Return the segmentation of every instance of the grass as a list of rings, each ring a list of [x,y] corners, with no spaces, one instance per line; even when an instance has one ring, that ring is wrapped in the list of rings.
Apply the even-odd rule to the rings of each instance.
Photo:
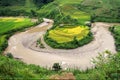
[[[52,70],[48,70],[39,66],[31,65],[33,64],[28,65],[24,63],[21,61],[9,58],[5,56],[0,56],[0,79],[25,79],[23,80],[33,79],[31,80],[37,79],[42,80],[40,79],[45,79],[49,80],[52,75],[56,75],[56,74],[60,75],[64,72],[68,73],[69,72],[73,73],[74,77],[75,75],[76,80],[119,80],[120,76],[120,72],[119,74],[120,68],[119,64],[120,62],[120,53],[112,55],[109,51],[107,51],[102,53],[95,59],[97,60],[93,60],[95,65],[97,66],[93,69],[89,69],[85,71],[83,71],[75,69],[70,69],[63,71],[57,71],[57,72]],[[66,79],[66,77],[62,77],[62,79],[60,80]],[[107,54],[108,56],[107,55],[106,60],[104,56]],[[57,77],[54,79],[58,79]]]
[[[49,17],[55,19],[58,15],[62,15],[63,16],[62,14],[66,15],[65,16],[69,15],[72,19],[76,19],[78,22],[78,24],[85,25],[86,20],[87,21],[90,21],[90,15],[87,13],[79,10],[76,5],[81,3],[83,0],[74,0],[76,1],[70,0],[65,0],[67,1],[61,0],[55,0],[54,2],[50,3],[49,4],[44,6],[39,10],[37,11],[40,15],[41,13],[42,18],[45,14],[46,17],[46,14],[48,18],[49,16],[53,15],[56,17]],[[58,12],[54,14],[49,14],[54,11],[58,11]],[[57,18],[59,19],[63,18],[61,17]],[[64,19],[63,22],[65,22]]]
[[[0,6],[0,10],[2,10],[4,8],[5,9],[9,9],[15,11],[19,10],[23,10],[27,12],[30,12],[32,10],[36,10],[37,8],[35,5],[32,0],[25,0],[23,1],[25,2],[21,3],[20,4],[19,6],[19,2],[22,2],[22,1],[15,0],[17,1],[12,1],[17,3],[11,3],[14,5],[10,6],[7,6],[3,7],[5,6]]]
[[[0,35],[0,45],[3,45],[5,43],[6,39],[6,35],[2,35],[1,37]]]
[[[19,18],[7,17],[9,18],[6,17],[4,18],[0,18],[0,34],[3,34],[11,30],[12,30],[24,27],[25,26],[30,26],[34,24],[34,22],[33,24],[29,18]]]
[[[75,27],[70,28],[72,27],[64,27],[60,28],[59,26],[59,28],[57,27],[56,29],[52,30],[49,31],[49,36],[47,36],[59,43],[69,42],[74,40],[75,36],[77,40],[80,40],[87,36],[89,32],[89,28],[84,26],[77,26]]]
[[[81,2],[82,1],[84,0],[74,0],[76,1],[72,0],[67,0],[63,1],[65,0],[58,1],[60,0],[55,0],[62,5],[67,4],[77,4]]]
[[[82,3],[78,5],[79,10],[81,10],[88,13],[93,17],[94,15],[94,21],[96,22],[100,21],[105,22],[120,22],[119,18],[120,19],[119,15],[120,17],[119,12],[120,14],[120,8],[119,10],[120,6],[119,7],[120,3],[120,0],[85,0],[83,1],[82,2]]]
[[[23,61],[14,60],[16,59],[11,59],[7,57],[3,56],[0,56],[0,79],[26,79],[24,80],[29,79],[33,79],[31,80],[36,79],[48,79],[48,78],[51,74],[55,74],[56,72],[50,70],[44,69],[46,68],[42,68],[38,66],[37,66],[30,64],[32,65],[28,65],[22,62]]]

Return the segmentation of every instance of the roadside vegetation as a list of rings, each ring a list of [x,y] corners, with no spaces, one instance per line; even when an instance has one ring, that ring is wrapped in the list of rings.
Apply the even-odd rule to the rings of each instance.
[[[38,39],[36,43],[36,47],[43,48],[45,48],[41,41],[41,39]]]
[[[116,25],[118,26],[114,26],[110,28],[110,32],[111,31],[113,36],[114,36],[116,48],[116,50],[120,52],[120,25]]]
[[[93,63],[97,66],[95,68],[91,69],[89,69],[85,71],[70,69],[63,71],[65,70],[59,69],[60,67],[60,65],[56,63],[56,64],[53,65],[57,71],[53,69],[54,70],[49,70],[32,64],[28,65],[28,64],[21,62],[23,61],[13,59],[8,56],[2,56],[1,54],[0,59],[0,79],[66,79],[66,78],[68,79],[73,76],[77,80],[119,80],[120,76],[120,53],[118,53],[114,55],[112,54],[108,51],[105,52],[101,53],[94,61],[93,59]],[[73,75],[68,77],[68,76],[65,75],[67,74],[68,73],[72,73]],[[105,55],[107,55],[106,59],[105,56]],[[58,77],[60,76],[64,76],[62,77]],[[66,74],[62,74],[65,73],[66,73]],[[67,77],[63,77],[65,76]]]

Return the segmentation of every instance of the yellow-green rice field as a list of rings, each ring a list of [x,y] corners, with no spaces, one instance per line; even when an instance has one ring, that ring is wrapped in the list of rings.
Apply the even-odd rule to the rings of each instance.
[[[59,43],[69,42],[74,40],[75,36],[77,40],[80,40],[87,36],[89,32],[89,28],[86,26],[76,26],[74,27],[57,27],[53,30],[50,30],[49,32],[49,36],[48,37],[58,42]]]

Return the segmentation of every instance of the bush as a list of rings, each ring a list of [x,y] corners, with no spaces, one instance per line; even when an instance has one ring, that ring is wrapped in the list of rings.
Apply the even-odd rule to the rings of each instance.
[[[0,16],[30,16],[30,13],[25,11],[26,10],[12,10],[8,8],[4,8],[6,9],[0,9]]]
[[[62,69],[59,63],[54,63],[52,67],[54,71],[60,71]]]
[[[13,58],[13,55],[11,53],[7,53],[6,56],[9,58]]]
[[[113,37],[114,35],[115,41],[116,50],[120,52],[120,26],[112,26],[114,27],[110,27],[109,29],[112,33]]]

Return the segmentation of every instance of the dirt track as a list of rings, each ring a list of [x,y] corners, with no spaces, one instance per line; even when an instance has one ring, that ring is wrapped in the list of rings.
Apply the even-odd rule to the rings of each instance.
[[[23,59],[21,60],[29,64],[34,64],[39,65],[45,67],[50,67],[54,64],[53,63],[57,62],[61,63],[61,64],[64,69],[67,68],[79,68],[85,70],[86,68],[90,68],[94,66],[91,61],[91,60],[97,56],[98,56],[98,52],[102,52],[106,50],[109,50],[114,53],[116,52],[115,49],[114,40],[111,34],[108,30],[108,26],[109,28],[111,24],[104,23],[98,22],[93,24],[92,29],[91,28],[93,35],[94,33],[94,41],[82,47],[76,48],[78,49],[66,50],[54,49],[50,48],[41,50],[33,50],[29,48],[32,44],[35,41],[44,34],[48,27],[49,28],[53,24],[49,24],[44,22],[44,23],[41,24],[24,32],[19,33],[12,36],[9,40],[9,45],[6,51],[7,52],[11,52],[14,56]],[[44,41],[43,42],[45,45]]]

